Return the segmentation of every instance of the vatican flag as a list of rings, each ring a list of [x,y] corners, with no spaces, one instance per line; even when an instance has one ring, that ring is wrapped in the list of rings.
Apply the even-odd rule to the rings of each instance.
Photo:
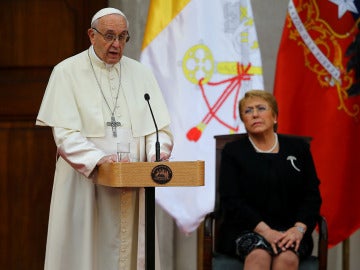
[[[151,67],[160,85],[171,115],[171,129],[174,135],[175,142],[171,161],[186,161],[205,160],[205,186],[197,187],[172,187],[156,188],[156,202],[163,208],[175,219],[178,226],[185,234],[196,230],[206,214],[213,210],[215,198],[215,143],[214,136],[227,134],[244,132],[238,113],[238,102],[248,89],[263,89],[263,81],[261,63],[261,58],[250,0],[151,0],[141,56],[141,62]]]

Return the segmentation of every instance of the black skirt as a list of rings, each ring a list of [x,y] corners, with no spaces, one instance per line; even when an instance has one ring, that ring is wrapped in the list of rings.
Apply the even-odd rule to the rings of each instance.
[[[239,236],[236,240],[236,254],[243,263],[246,257],[252,250],[257,249],[261,249],[265,250],[272,256],[276,256],[272,248],[270,243],[263,237],[259,234],[251,231],[246,231]],[[313,242],[310,236],[310,242],[308,238],[304,237],[300,243],[298,251],[295,251],[294,248],[288,248],[298,255],[300,260],[307,257],[311,255],[313,247]],[[278,248],[278,254],[282,253],[282,249]]]

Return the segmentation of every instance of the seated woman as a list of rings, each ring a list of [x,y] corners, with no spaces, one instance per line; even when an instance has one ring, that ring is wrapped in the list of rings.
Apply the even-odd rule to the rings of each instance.
[[[223,149],[220,170],[219,186],[220,190],[220,205],[224,220],[220,229],[219,252],[237,257],[244,262],[244,269],[294,270],[299,268],[299,261],[311,255],[313,247],[312,233],[316,224],[322,202],[319,189],[319,182],[310,150],[310,145],[304,139],[276,134],[277,126],[278,107],[274,96],[269,92],[258,90],[253,90],[247,92],[239,104],[240,117],[244,124],[248,135],[235,142],[228,143]]]

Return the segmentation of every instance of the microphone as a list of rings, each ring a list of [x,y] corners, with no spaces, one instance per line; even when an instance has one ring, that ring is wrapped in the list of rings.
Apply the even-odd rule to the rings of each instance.
[[[160,151],[159,134],[157,124],[154,116],[153,113],[149,100],[150,100],[150,96],[147,92],[146,94],[145,92],[144,97],[148,104],[151,114],[155,127],[156,131],[156,141],[155,145],[156,155],[156,160],[154,161],[159,162],[160,160]]]

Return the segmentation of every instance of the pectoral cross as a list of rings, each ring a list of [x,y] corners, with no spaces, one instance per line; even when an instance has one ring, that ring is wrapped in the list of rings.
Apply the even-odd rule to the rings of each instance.
[[[117,137],[117,130],[116,128],[122,125],[121,124],[121,123],[116,121],[114,115],[112,115],[111,118],[111,122],[107,122],[107,124],[106,122],[107,126],[111,126],[112,128],[113,137]]]

